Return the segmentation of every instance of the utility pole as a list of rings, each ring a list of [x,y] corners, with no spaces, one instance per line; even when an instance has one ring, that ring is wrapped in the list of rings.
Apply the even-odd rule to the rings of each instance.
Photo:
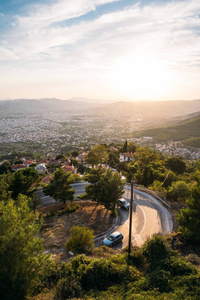
[[[133,199],[133,179],[131,179],[131,199],[130,204],[129,219],[129,245],[128,252],[130,256],[131,250],[131,243],[132,227],[132,215]]]

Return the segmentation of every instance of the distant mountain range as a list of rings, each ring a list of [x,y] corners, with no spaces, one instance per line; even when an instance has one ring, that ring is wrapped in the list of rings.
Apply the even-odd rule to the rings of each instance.
[[[123,101],[110,104],[101,108],[100,112],[106,114],[130,114],[148,116],[156,117],[162,118],[160,117],[170,118],[182,116],[200,111],[200,100],[185,101],[183,100],[179,100],[175,101],[163,101],[141,102],[123,102]]]
[[[73,110],[78,110],[85,109],[96,106],[97,104],[87,102],[80,98],[79,99],[69,100],[62,100],[54,98],[45,98],[40,100],[32,99],[22,99],[10,100],[0,101],[0,112],[17,113],[26,113],[35,112],[39,113],[47,111],[54,111]]]
[[[74,98],[67,100],[62,100],[54,98],[45,98],[40,100],[32,99],[24,99],[8,100],[0,101],[0,112],[17,113],[23,113],[34,112],[41,113],[47,111],[89,111],[93,114],[112,115],[141,115],[150,117],[167,118],[167,119],[180,117],[189,114],[196,113],[200,111],[200,100],[184,101],[185,100],[169,101],[163,101],[141,102],[127,102],[121,101],[110,104],[100,103],[95,102],[95,100],[91,100],[84,98]]]

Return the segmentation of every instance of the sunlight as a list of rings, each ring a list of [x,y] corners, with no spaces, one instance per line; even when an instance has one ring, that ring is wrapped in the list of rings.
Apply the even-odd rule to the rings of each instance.
[[[170,77],[170,73],[165,62],[157,59],[151,55],[143,54],[136,54],[119,59],[115,64],[110,74],[110,79],[114,87],[119,93],[128,97],[146,98],[148,99],[157,97],[161,97],[168,92],[169,87],[171,79]]]

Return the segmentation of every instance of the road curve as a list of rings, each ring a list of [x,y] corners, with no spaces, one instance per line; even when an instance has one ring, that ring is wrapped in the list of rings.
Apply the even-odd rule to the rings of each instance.
[[[134,189],[132,228],[132,245],[141,247],[145,241],[153,235],[157,233],[166,234],[172,231],[172,227],[173,225],[170,214],[166,208],[157,200],[152,196],[145,192],[137,191],[139,190]],[[118,221],[115,228],[113,230],[117,230],[121,232],[124,236],[123,242],[115,247],[118,249],[123,248],[128,245],[129,223],[129,212],[122,208],[118,209],[119,213]],[[39,195],[42,201],[42,206],[52,205],[56,201],[52,198],[44,195],[42,189],[36,193]],[[75,199],[77,199],[77,195],[81,194],[85,191],[84,187],[88,184],[84,182],[82,183],[77,183],[73,184],[73,188],[76,192],[75,195]],[[130,186],[125,186],[124,198],[129,202],[131,195]],[[96,247],[102,245],[102,243],[104,236],[103,236],[95,240]]]

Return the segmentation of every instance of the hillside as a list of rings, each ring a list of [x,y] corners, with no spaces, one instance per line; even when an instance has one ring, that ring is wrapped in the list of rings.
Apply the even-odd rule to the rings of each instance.
[[[32,113],[30,112],[42,113],[46,111],[82,111],[88,113],[88,111],[91,115],[96,114],[110,116],[117,116],[128,115],[132,117],[140,116],[141,115],[145,118],[150,117],[160,121],[165,119],[168,120],[172,118],[180,118],[188,114],[194,114],[200,111],[200,100],[186,101],[162,101],[140,102],[127,102],[121,101],[110,104],[100,103],[99,101],[91,100],[83,98],[74,98],[66,100],[62,100],[54,98],[45,98],[40,100],[36,99],[24,99],[8,100],[0,101],[0,112],[11,113]]]
[[[78,110],[82,110],[87,109],[92,106],[95,106],[92,104],[87,102],[82,99],[72,100],[62,100],[54,98],[45,98],[40,100],[34,99],[22,99],[10,100],[0,101],[0,112],[13,113],[30,113],[32,112],[37,113],[41,113],[51,111],[57,111]]]
[[[148,129],[147,130],[143,130],[133,135],[135,138],[144,137],[152,137],[155,141],[160,142],[165,142],[170,140],[177,141],[183,141],[187,144],[190,145],[188,144],[198,147],[199,143],[200,135],[200,114],[199,112],[199,116],[196,117],[183,122],[177,125],[164,127]],[[194,143],[192,142],[194,139]]]
[[[99,109],[99,113],[105,114],[116,115],[121,115],[125,114],[132,115],[139,115],[155,117],[160,118],[166,118],[168,119],[187,115],[188,114],[192,114],[200,111],[200,100],[186,101],[180,100],[175,101],[162,101],[140,102],[126,102],[122,101],[113,103]]]

